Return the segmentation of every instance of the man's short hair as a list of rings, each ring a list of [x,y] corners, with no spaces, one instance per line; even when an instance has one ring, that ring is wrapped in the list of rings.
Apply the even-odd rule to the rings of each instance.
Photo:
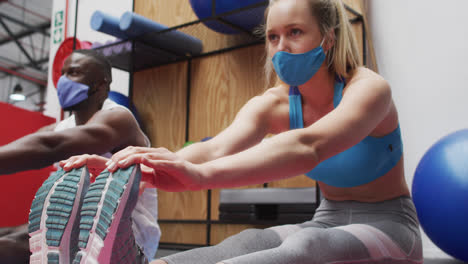
[[[104,76],[103,76],[107,81],[108,79],[109,85],[112,81],[112,75],[111,71],[112,67],[111,64],[107,58],[102,55],[98,52],[92,49],[81,49],[77,50],[74,50],[73,53],[78,53],[93,58],[94,62],[96,62],[101,70]]]

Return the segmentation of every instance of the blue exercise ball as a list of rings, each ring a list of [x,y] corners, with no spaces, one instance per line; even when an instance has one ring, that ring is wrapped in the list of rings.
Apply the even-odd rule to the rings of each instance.
[[[223,19],[248,31],[251,31],[263,21],[264,12],[266,8],[266,4],[253,8],[223,17]],[[215,0],[215,9],[216,15],[218,15],[263,2],[266,2],[263,0]],[[212,10],[213,0],[190,0],[190,3],[194,12],[200,20],[206,18],[213,17]],[[217,32],[225,34],[237,34],[243,32],[216,20],[208,20],[203,22],[209,28]]]
[[[130,104],[130,101],[128,97],[121,93],[114,91],[109,91],[108,96],[109,99],[117,103],[118,104],[123,106],[130,110],[134,116],[140,126],[142,125],[140,117],[137,110],[134,106]]]
[[[412,193],[418,216],[421,226],[429,238],[441,249],[448,254],[463,261],[468,261],[468,129],[458,131],[454,132],[442,138],[432,145],[422,158],[416,169],[412,185]]]

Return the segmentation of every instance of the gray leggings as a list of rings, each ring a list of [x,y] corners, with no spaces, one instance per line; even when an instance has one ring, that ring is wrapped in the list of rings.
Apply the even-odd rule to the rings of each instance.
[[[190,250],[163,258],[168,264],[208,264],[221,262],[227,264],[294,264],[357,263],[361,264],[372,263],[422,263],[422,246],[416,212],[411,197],[400,197],[392,200],[375,203],[365,203],[353,201],[338,201],[323,200],[312,220],[301,224],[278,226],[262,230],[258,229],[248,229],[226,239],[218,245]]]

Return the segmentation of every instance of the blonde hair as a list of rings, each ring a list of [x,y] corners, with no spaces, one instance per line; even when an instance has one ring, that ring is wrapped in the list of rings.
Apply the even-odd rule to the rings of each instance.
[[[325,43],[333,41],[333,46],[328,50],[326,58],[328,65],[329,71],[339,76],[346,78],[350,77],[353,73],[355,69],[362,65],[362,63],[356,40],[352,31],[344,5],[341,0],[308,0],[312,16],[316,18],[321,35],[325,37]],[[266,79],[270,80],[273,69],[271,59],[266,58],[265,69]],[[280,0],[270,0],[269,5],[265,12],[265,22],[266,22],[269,10],[273,4]],[[260,31],[265,36],[265,24]]]

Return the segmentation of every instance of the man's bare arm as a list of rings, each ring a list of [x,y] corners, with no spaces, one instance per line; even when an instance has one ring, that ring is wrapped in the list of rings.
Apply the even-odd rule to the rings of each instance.
[[[57,132],[39,132],[28,135],[4,146],[0,147],[0,174],[9,174],[26,170],[42,168],[51,165],[55,162],[62,160],[74,155],[85,154],[102,154],[107,152],[125,147],[131,144],[141,131],[132,116],[128,111],[121,109],[114,109],[98,112],[87,124]]]

